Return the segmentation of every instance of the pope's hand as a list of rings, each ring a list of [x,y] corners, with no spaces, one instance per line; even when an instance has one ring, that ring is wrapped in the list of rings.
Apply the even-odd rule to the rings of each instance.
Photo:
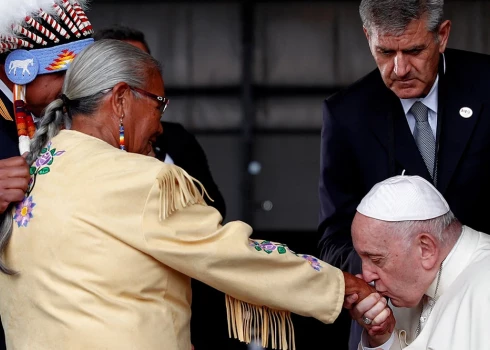
[[[368,335],[370,347],[376,347],[381,345],[388,341],[395,326],[395,320],[390,308],[387,305],[387,300],[378,293],[372,293],[367,297],[358,302],[354,301],[355,297],[345,299],[344,307],[350,308],[351,317],[359,323],[366,331]]]
[[[0,214],[6,211],[10,203],[18,202],[23,200],[26,191],[30,180],[29,167],[24,157],[19,156],[1,160],[0,161]]]

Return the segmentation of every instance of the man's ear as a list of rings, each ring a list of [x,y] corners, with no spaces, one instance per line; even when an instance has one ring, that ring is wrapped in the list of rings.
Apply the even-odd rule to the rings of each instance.
[[[445,20],[440,26],[438,31],[439,45],[439,52],[442,53],[445,51],[448,42],[451,26],[451,21],[449,20]]]
[[[129,102],[128,99],[131,92],[129,85],[124,82],[122,82],[115,85],[112,90],[111,105],[114,115],[121,119],[124,115],[126,106]]]
[[[368,32],[367,28],[363,27],[363,31],[369,43],[370,38],[369,31]]]
[[[422,265],[425,269],[430,270],[434,267],[438,260],[439,252],[439,245],[435,238],[431,235],[427,233],[422,233],[417,236],[417,240],[420,257]]]
[[[374,53],[373,48],[371,44],[371,40],[373,36],[373,33],[369,31],[366,27],[363,27],[363,31],[365,35],[368,42],[368,46],[373,56],[374,56]],[[375,32],[374,35],[377,35]]]

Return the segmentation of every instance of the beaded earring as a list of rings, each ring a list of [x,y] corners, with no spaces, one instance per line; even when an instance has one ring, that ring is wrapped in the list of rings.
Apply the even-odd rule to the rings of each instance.
[[[125,143],[124,132],[123,117],[124,117],[123,115],[120,119],[119,134],[119,140],[120,148],[121,150],[125,150]]]

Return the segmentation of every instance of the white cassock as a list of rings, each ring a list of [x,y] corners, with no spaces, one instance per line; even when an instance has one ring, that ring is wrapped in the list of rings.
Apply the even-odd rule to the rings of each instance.
[[[416,308],[398,308],[391,305],[396,321],[396,327],[390,340],[381,346],[374,348],[370,348],[362,345],[367,343],[364,335],[358,349],[365,349],[394,350],[398,349],[415,350],[477,350],[490,349],[490,330],[488,326],[490,322],[490,235],[476,231],[464,225],[461,236],[444,262],[437,294],[436,300],[433,299],[436,287],[437,276],[427,291],[422,301]],[[420,334],[416,336],[419,319],[421,324]],[[430,302],[435,303],[430,313]]]

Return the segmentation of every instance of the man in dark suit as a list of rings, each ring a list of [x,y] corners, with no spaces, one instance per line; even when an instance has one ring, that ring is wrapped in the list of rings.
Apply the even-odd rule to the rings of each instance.
[[[187,171],[192,176],[200,181],[204,186],[213,201],[206,198],[208,204],[216,208],[224,218],[226,212],[226,208],[224,199],[220,192],[218,187],[213,178],[210,170],[206,155],[195,136],[186,130],[181,124],[162,121],[163,130],[163,134],[158,137],[154,146],[155,156],[162,161],[175,164]]]
[[[378,68],[346,89],[327,99],[324,103],[321,151],[320,201],[321,205],[319,231],[322,236],[320,244],[323,260],[355,274],[361,271],[360,261],[352,247],[350,227],[357,205],[373,185],[389,177],[402,174],[421,176],[433,183],[444,196],[461,223],[490,234],[490,222],[486,218],[486,203],[490,197],[490,102],[488,93],[490,86],[490,57],[475,53],[446,49],[451,23],[443,20],[443,0],[362,0],[360,12],[368,43]]]

